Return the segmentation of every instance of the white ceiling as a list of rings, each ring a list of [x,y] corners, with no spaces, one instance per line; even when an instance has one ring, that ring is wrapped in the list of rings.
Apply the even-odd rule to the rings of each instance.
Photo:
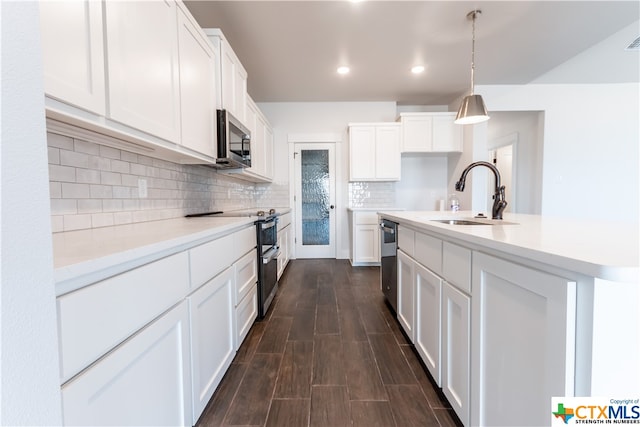
[[[640,19],[640,1],[365,1],[356,3],[347,1],[184,1],[202,28],[221,28],[249,74],[248,91],[256,102],[392,101],[407,105],[445,105],[467,91],[470,84],[471,22],[465,17],[469,11],[479,8],[483,11],[476,22],[476,84],[524,84],[532,81],[588,48]],[[638,81],[637,67],[633,73],[618,73],[611,79]],[[336,74],[336,67],[344,64],[351,66],[351,73],[345,76]],[[420,75],[410,74],[410,68],[417,64],[426,65],[426,71]],[[640,29],[616,48],[622,50],[640,34]],[[637,63],[640,52],[623,52]]]

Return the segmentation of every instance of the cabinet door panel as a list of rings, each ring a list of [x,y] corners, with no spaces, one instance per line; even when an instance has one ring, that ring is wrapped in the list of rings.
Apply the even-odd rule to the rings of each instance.
[[[257,281],[257,255],[256,250],[252,250],[235,263],[236,273],[236,281],[234,297],[234,305],[237,306],[240,302],[251,290]]]
[[[473,424],[488,425],[504,424],[526,408],[529,414],[525,422],[529,425],[541,425],[548,422],[548,409],[552,396],[572,396],[574,392],[575,328],[575,282],[480,253],[474,253],[473,270],[474,337],[473,356],[474,388],[473,392],[474,404]]]
[[[250,291],[239,304],[235,309],[236,319],[235,325],[236,329],[235,336],[235,350],[237,351],[249,332],[257,317],[257,285],[255,282],[250,290]]]
[[[397,126],[378,126],[376,129],[376,143],[375,147],[376,155],[376,178],[382,180],[400,180],[401,171],[400,170],[400,128]]]
[[[166,1],[140,2],[115,2],[104,2],[106,13],[106,32],[108,59],[109,117],[114,120],[133,127],[172,142],[179,142],[180,134],[179,87],[176,14],[176,6],[174,2]]]
[[[180,9],[178,16],[180,88],[180,98],[182,145],[198,152],[215,158],[217,153],[215,145],[216,131],[216,110],[215,65],[217,58],[200,32]]]
[[[126,425],[190,425],[192,421],[190,383],[188,312],[186,303],[182,302],[131,339],[125,342],[99,362],[62,387],[63,416],[65,425],[103,426]]]
[[[442,280],[437,276],[419,264],[415,268],[416,292],[416,335],[415,346],[423,361],[436,382],[440,387],[441,383],[440,361],[441,345],[441,296]]]
[[[417,261],[437,274],[441,274],[442,270],[442,242],[441,240],[426,234],[419,232],[415,232],[415,254],[414,256]]]
[[[234,269],[231,267],[210,281],[188,298],[190,311],[192,343],[193,391],[193,425],[195,423],[213,394],[230,364],[235,354],[234,338],[235,330],[235,312],[233,304],[234,274]]]
[[[455,115],[451,114],[452,115],[441,115],[433,117],[433,152],[462,152],[462,133],[463,127],[454,123]]]
[[[371,225],[355,225],[355,233],[354,262],[363,263],[375,263],[380,262],[379,257],[379,227]]]
[[[470,379],[470,298],[446,282],[443,285],[442,306],[442,389],[454,410],[464,425],[469,425]]]
[[[375,127],[371,126],[363,127],[350,127],[350,181],[375,179],[376,173]]]
[[[40,20],[43,60],[45,93],[50,96],[100,115],[105,115],[105,86],[102,8],[101,2],[88,1],[40,1]]]
[[[397,318],[411,342],[414,342],[414,290],[415,286],[414,275],[414,268],[415,262],[402,251],[397,251],[398,273],[398,293]]]
[[[428,116],[416,117],[402,117],[402,152],[430,152],[432,148],[432,118]]]

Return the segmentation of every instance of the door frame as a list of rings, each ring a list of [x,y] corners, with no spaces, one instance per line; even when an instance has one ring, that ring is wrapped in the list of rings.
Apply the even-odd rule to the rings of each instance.
[[[518,132],[514,132],[495,139],[488,144],[490,148],[488,149],[489,155],[489,162],[495,165],[494,159],[499,149],[509,146],[513,147],[512,148],[511,177],[510,187],[509,192],[507,212],[517,213],[517,190],[517,170],[518,150],[519,136]],[[493,176],[488,176],[487,190],[488,194],[492,194],[493,188]],[[504,182],[501,184],[505,185],[508,184]]]
[[[291,252],[291,259],[297,259],[295,239],[302,238],[297,233],[297,228],[295,225],[298,220],[298,214],[294,200],[295,192],[295,161],[294,156],[296,143],[314,143],[323,144],[330,143],[335,144],[335,200],[335,235],[333,236],[335,243],[335,258],[339,258],[341,253],[340,242],[338,237],[344,235],[342,234],[344,219],[346,216],[346,201],[342,207],[343,195],[343,181],[342,148],[343,135],[339,133],[328,132],[324,133],[291,133],[287,135],[288,149],[289,183],[289,204],[292,210],[292,217],[294,242]]]

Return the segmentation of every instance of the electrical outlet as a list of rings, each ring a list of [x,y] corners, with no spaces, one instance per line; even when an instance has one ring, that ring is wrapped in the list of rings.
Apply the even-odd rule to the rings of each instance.
[[[138,179],[138,194],[139,198],[147,198],[148,194],[147,193],[147,180],[145,179]]]

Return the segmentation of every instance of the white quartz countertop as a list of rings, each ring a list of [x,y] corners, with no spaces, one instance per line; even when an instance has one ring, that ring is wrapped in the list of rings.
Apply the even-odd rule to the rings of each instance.
[[[548,217],[535,215],[515,214],[504,214],[504,221],[484,220],[498,225],[452,225],[431,221],[435,219],[465,218],[473,220],[473,212],[412,211],[400,212],[383,210],[378,212],[384,218],[419,229],[466,242],[589,276],[614,281],[638,282],[639,274],[639,252],[638,225],[631,223],[619,223]]]
[[[102,279],[170,255],[251,225],[255,222],[255,217],[202,217],[198,218],[179,218],[108,227],[57,233],[53,234],[54,273],[56,285],[56,294],[61,295]]]
[[[404,208],[384,207],[348,207],[347,210],[350,211],[372,211],[376,212],[381,211],[402,211],[406,210]]]

